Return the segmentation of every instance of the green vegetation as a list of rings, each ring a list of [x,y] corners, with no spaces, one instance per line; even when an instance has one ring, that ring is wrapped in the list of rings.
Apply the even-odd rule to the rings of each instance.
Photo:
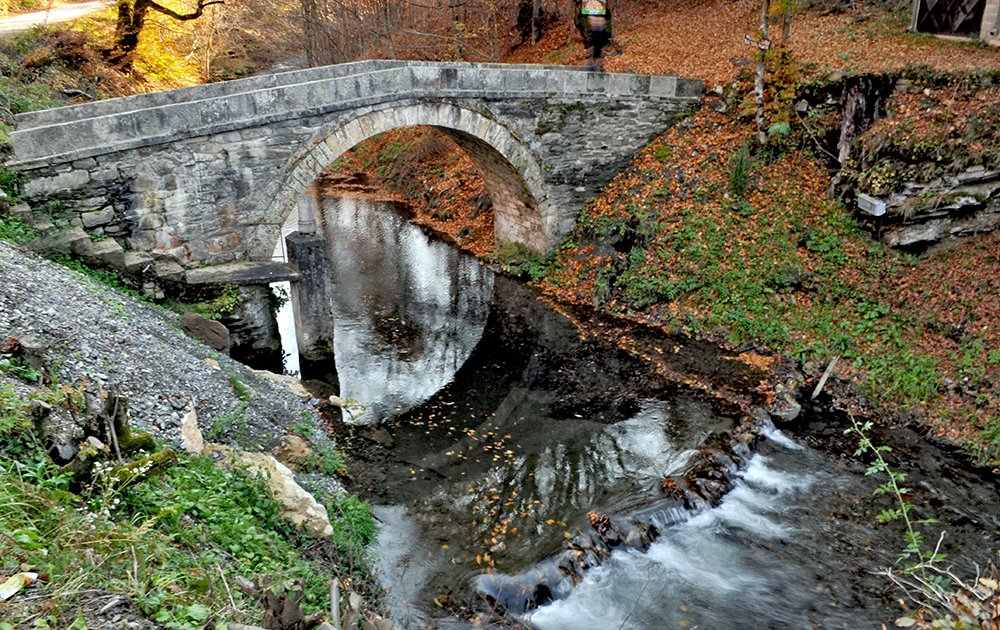
[[[874,426],[870,420],[862,423],[850,415],[851,426],[843,432],[858,437],[858,446],[854,456],[869,459],[865,475],[886,478],[873,491],[874,496],[888,496],[892,504],[875,516],[882,525],[900,521],[904,527],[902,538],[903,546],[897,562],[902,564],[901,568],[887,568],[879,572],[901,588],[919,607],[915,613],[896,620],[895,625],[901,627],[918,627],[924,627],[961,629],[987,627],[995,617],[996,606],[1000,600],[1000,585],[994,568],[991,577],[981,577],[978,569],[974,580],[965,581],[950,567],[940,565],[948,556],[940,550],[945,534],[943,530],[933,548],[924,537],[923,527],[938,523],[935,519],[917,519],[908,497],[911,490],[905,486],[906,474],[890,466],[886,458],[893,450],[889,446],[876,444],[870,436]]]
[[[28,364],[20,358],[6,354],[0,354],[0,375],[8,374],[29,383],[36,383],[40,381],[43,376],[42,371]]]
[[[237,469],[223,469],[208,458],[182,454],[158,476],[137,480],[114,475],[115,467],[98,463],[91,481],[82,481],[52,465],[35,431],[28,401],[8,386],[0,387],[0,505],[0,558],[48,576],[46,613],[55,617],[55,627],[68,627],[75,619],[75,594],[88,588],[128,594],[143,614],[171,629],[193,629],[228,621],[259,624],[262,611],[233,586],[236,576],[274,575],[281,580],[302,579],[305,584],[304,608],[308,611],[324,610],[328,604],[330,574],[336,570],[322,561],[304,559],[302,550],[317,543],[294,531],[279,517],[279,506],[264,493],[264,480]],[[333,555],[366,576],[365,546],[373,539],[375,527],[369,506],[353,497],[337,496],[327,502],[334,525]],[[42,389],[37,394],[57,403],[64,394]],[[26,620],[37,612],[31,605],[13,610]],[[19,623],[19,617],[8,617],[8,621]]]
[[[929,548],[923,533],[917,526],[937,523],[932,519],[913,519],[913,507],[906,497],[912,491],[904,486],[906,474],[890,467],[884,456],[893,451],[887,445],[876,445],[869,436],[874,425],[869,420],[861,424],[851,415],[851,426],[844,431],[845,435],[852,434],[858,438],[858,446],[854,456],[866,456],[872,459],[865,472],[869,476],[885,476],[886,480],[872,492],[877,496],[887,495],[894,504],[879,513],[875,518],[882,524],[900,520],[905,528],[903,535],[904,545],[899,559],[907,562],[903,570],[904,574],[916,577],[930,589],[935,599],[942,599],[951,588],[949,581],[940,574],[931,572],[930,567],[947,557],[936,548]]]
[[[83,281],[84,286],[95,292],[99,292],[110,289],[140,301],[151,303],[151,298],[142,292],[128,279],[114,271],[92,267],[80,260],[66,255],[53,257],[53,261],[77,273]]]
[[[18,190],[22,177],[21,173],[7,169],[5,165],[0,165],[0,189],[13,201],[18,200]],[[0,146],[4,142],[0,138]]]
[[[331,477],[343,477],[347,475],[347,469],[344,455],[340,452],[329,442],[318,442],[312,444],[313,451],[298,463],[303,470],[309,472],[318,472]]]
[[[765,347],[805,363],[824,365],[838,355],[843,369],[856,376],[859,390],[883,411],[935,409],[948,394],[947,381],[959,382],[964,399],[987,408],[986,418],[995,417],[991,405],[999,352],[971,334],[962,338],[957,351],[941,352],[921,342],[922,336],[949,330],[939,316],[910,306],[895,284],[916,273],[914,258],[878,244],[859,228],[847,207],[816,191],[828,181],[810,156],[790,148],[776,154],[766,146],[755,157],[744,143],[731,142],[741,148],[729,154],[728,169],[714,169],[717,128],[705,113],[693,117],[694,129],[669,131],[662,142],[681,160],[692,152],[713,156],[694,169],[685,162],[686,178],[672,181],[678,163],[662,164],[654,147],[608,187],[608,193],[581,212],[571,247],[560,252],[555,263],[545,266],[547,286],[557,295],[597,304],[614,313],[656,321],[668,328],[725,341],[734,347]],[[978,421],[975,441],[969,445],[982,462],[1000,461],[995,422]],[[978,303],[966,300],[960,307],[971,310]],[[705,120],[704,136],[697,128]]]
[[[36,238],[37,234],[31,227],[12,217],[0,215],[0,240],[11,242],[17,244],[25,244]]]
[[[247,446],[246,442],[248,423],[248,403],[241,402],[228,412],[222,415],[212,417],[208,428],[204,433],[205,438],[211,441],[219,441],[225,436],[240,445]]]
[[[230,376],[229,379],[230,384],[237,396],[244,404],[249,405],[254,397],[254,393],[252,389],[235,376]]]
[[[544,256],[530,249],[522,243],[507,243],[499,247],[488,261],[498,266],[503,272],[514,276],[536,281],[544,277],[555,259],[553,255]]]
[[[197,302],[192,304],[173,302],[167,304],[170,308],[179,312],[192,311],[210,319],[217,320],[234,315],[242,304],[242,298],[238,287],[230,285],[225,287],[219,296],[207,302]]]
[[[740,200],[744,199],[751,183],[751,173],[752,165],[749,143],[745,143],[730,157],[728,179],[730,193],[735,199]]]

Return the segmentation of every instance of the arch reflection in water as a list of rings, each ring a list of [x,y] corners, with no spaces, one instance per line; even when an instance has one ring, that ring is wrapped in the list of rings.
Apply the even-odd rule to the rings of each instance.
[[[483,335],[493,295],[492,271],[448,245],[434,240],[404,218],[391,203],[344,197],[325,197],[322,202],[323,223],[333,285],[334,351],[341,397],[352,398],[368,406],[377,418],[389,418],[422,402],[452,380]]]

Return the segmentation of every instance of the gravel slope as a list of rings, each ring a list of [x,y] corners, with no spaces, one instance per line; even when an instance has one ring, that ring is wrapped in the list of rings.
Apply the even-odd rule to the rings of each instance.
[[[241,447],[270,446],[287,431],[289,426],[307,417],[319,426],[312,400],[300,398],[285,385],[250,369],[185,336],[178,327],[176,314],[142,303],[12,244],[0,242],[0,336],[36,337],[46,347],[46,363],[54,380],[73,386],[85,381],[108,388],[117,387],[129,398],[133,424],[172,444],[180,444],[180,416],[193,398],[202,431],[211,426],[213,418],[220,418],[242,405],[229,380],[234,377],[251,387],[254,394],[246,412],[246,426],[238,432]],[[237,437],[233,428],[226,437]]]

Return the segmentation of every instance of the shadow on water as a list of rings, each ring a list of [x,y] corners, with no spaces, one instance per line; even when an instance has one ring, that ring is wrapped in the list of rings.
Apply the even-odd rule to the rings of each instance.
[[[404,628],[470,627],[469,611],[482,608],[474,589],[487,575],[523,575],[566,548],[566,541],[589,528],[588,512],[627,514],[641,507],[651,514],[663,499],[659,485],[665,476],[686,471],[696,450],[740,421],[734,407],[666,377],[652,363],[599,335],[583,337],[574,321],[544,305],[532,289],[488,271],[389,212],[354,203],[329,204],[327,225],[338,289],[336,353],[343,386],[389,421],[379,428],[339,428],[350,445],[351,487],[375,504],[380,530],[376,553],[392,617]],[[552,593],[554,601],[526,613],[519,622],[540,628],[873,628],[899,615],[887,580],[869,573],[879,565],[894,563],[900,533],[875,524],[874,515],[885,506],[870,496],[875,484],[850,457],[854,446],[838,438],[841,421],[808,412],[791,431],[801,436],[796,442],[781,432],[771,432],[720,506],[661,522],[661,535],[646,552],[614,551],[605,563]],[[628,339],[664,356],[672,370],[751,392],[763,375],[706,346],[634,326]],[[992,532],[964,546],[978,562],[988,561],[997,548],[996,507],[985,502],[995,484],[973,498],[957,483],[935,498],[938,507],[970,502],[987,517],[960,511],[947,523],[963,532]],[[577,311],[570,316],[600,328],[601,318]]]

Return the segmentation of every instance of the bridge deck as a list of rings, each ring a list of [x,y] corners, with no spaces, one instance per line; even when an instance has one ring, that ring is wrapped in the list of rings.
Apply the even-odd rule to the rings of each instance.
[[[697,98],[703,88],[703,82],[669,75],[659,76],[589,72],[578,66],[552,66],[384,61],[364,61],[122,98],[17,115],[17,130],[10,135],[16,152],[12,165],[27,169],[157,144],[370,105],[393,100],[444,97],[496,99],[524,99],[591,100],[613,98],[621,100]]]

